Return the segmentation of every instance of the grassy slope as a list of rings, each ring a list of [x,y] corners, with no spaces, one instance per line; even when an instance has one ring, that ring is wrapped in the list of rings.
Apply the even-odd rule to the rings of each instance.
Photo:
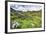
[[[13,10],[11,10],[11,20],[14,20],[20,23],[21,25],[22,26],[17,27],[22,29],[25,28],[37,28],[41,27],[41,10],[37,11],[34,11],[22,12],[23,11],[17,12]],[[20,13],[20,14],[19,15],[19,13]]]

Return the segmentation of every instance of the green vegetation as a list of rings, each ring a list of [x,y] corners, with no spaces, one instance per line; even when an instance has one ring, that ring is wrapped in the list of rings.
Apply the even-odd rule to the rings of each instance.
[[[21,11],[16,11],[11,8],[10,16],[11,22],[12,24],[12,21],[16,21],[16,22],[20,23],[20,26],[17,27],[17,29],[21,29],[28,28],[41,28],[42,21],[41,17],[42,18],[41,14],[42,16],[41,12],[42,14],[42,10],[36,11],[29,11],[25,12]],[[16,24],[16,23],[15,22],[15,24]]]

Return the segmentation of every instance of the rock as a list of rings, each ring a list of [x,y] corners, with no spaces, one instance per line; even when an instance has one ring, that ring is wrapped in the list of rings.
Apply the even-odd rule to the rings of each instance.
[[[19,23],[15,21],[14,23],[13,21],[12,27],[13,29],[17,28],[20,24]]]

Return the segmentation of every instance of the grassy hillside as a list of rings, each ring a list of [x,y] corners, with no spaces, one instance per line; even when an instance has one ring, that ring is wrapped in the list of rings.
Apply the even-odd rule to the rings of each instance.
[[[25,12],[21,11],[16,11],[11,8],[10,16],[11,22],[11,24],[13,24],[14,20],[15,22],[16,20],[15,25],[17,21],[18,22],[20,25],[16,28],[15,26],[16,29],[20,29],[29,28],[40,28],[42,23],[42,18],[41,20],[42,16],[41,17],[42,13],[41,15],[42,11],[41,10],[37,11],[29,11]],[[12,25],[11,25],[11,26],[12,26]]]

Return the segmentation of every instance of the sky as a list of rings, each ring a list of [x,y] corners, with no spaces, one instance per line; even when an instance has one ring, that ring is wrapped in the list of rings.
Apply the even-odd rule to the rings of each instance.
[[[12,5],[11,3],[11,8],[15,9],[13,10],[25,11],[36,11],[41,9],[41,6],[37,5],[20,5],[16,4]]]

